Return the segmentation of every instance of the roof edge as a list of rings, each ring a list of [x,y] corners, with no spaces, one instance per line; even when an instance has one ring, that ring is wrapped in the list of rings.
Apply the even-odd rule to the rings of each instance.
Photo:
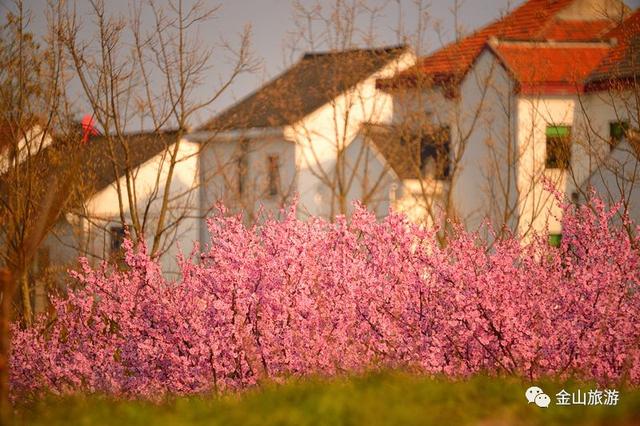
[[[341,50],[312,51],[304,53],[300,60],[308,59],[321,56],[337,55],[342,54],[346,54],[358,52],[367,52],[371,53],[375,52],[386,53],[397,50],[408,50],[410,47],[406,44],[396,44],[398,45],[393,45],[370,48],[353,48]]]

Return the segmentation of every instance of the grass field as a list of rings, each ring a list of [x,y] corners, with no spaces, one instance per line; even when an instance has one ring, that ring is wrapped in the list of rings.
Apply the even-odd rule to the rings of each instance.
[[[320,379],[293,380],[283,385],[270,384],[238,395],[186,397],[176,398],[159,405],[138,401],[116,401],[97,396],[66,398],[51,397],[19,406],[17,410],[17,424],[32,425],[212,425],[452,425],[476,424],[481,425],[640,425],[640,390],[620,389],[620,400],[616,406],[557,406],[555,394],[562,389],[569,391],[595,389],[595,385],[546,381],[534,383],[551,396],[552,405],[545,409],[527,403],[523,392],[532,384],[518,379],[497,379],[477,377],[467,381],[455,381],[414,376],[397,372],[387,372],[348,378],[326,380]]]

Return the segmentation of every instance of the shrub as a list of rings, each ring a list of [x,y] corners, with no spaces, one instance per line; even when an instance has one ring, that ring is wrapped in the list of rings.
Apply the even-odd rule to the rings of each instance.
[[[408,367],[427,373],[466,376],[480,372],[498,375],[513,374],[535,378],[541,375],[577,376],[607,382],[640,383],[640,292],[640,240],[611,221],[617,211],[596,200],[579,208],[564,206],[562,246],[550,247],[545,237],[534,237],[525,243],[513,236],[487,241],[477,234],[456,229],[443,247],[437,243],[436,230],[424,230],[395,212],[380,221],[362,207],[348,220],[340,216],[332,223],[316,218],[300,222],[293,207],[283,213],[281,221],[272,218],[251,227],[244,226],[240,217],[227,215],[223,210],[207,221],[212,241],[199,259],[181,258],[181,278],[173,282],[164,278],[157,263],[148,257],[144,246],[125,245],[127,270],[117,270],[105,264],[93,270],[83,259],[81,271],[71,274],[77,283],[67,295],[53,300],[54,315],[25,330],[14,327],[11,384],[14,395],[84,391],[141,397],[243,388],[265,379],[312,374],[332,375],[381,367]]]

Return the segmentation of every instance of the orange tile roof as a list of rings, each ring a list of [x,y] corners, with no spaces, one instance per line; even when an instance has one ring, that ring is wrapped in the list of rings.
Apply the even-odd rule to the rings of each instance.
[[[604,43],[599,44],[537,43],[507,43],[500,43],[492,49],[518,82],[520,93],[573,93],[583,90],[583,84],[587,78],[609,52],[610,46]]]
[[[494,38],[510,40],[537,40],[578,41],[606,40],[609,32],[615,24],[609,20],[582,21],[557,19],[556,14],[571,4],[574,0],[529,0],[501,19],[479,30],[457,42],[450,44],[419,60],[417,65],[405,71],[395,78],[380,82],[382,86],[397,85],[400,81],[426,77],[436,83],[458,81],[463,77],[481,52],[489,39]]]
[[[417,73],[425,74],[430,76],[436,81],[463,76],[479,54],[490,37],[494,37],[523,40],[534,38],[558,11],[570,4],[574,0],[530,0],[519,7],[503,18],[481,29],[457,42],[448,45],[428,56],[421,59],[415,67],[404,72],[404,76],[410,76]]]

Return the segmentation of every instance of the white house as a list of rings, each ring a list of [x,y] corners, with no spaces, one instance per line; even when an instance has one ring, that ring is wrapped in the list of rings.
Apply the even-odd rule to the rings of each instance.
[[[206,218],[220,201],[231,210],[244,212],[248,221],[255,220],[260,211],[277,212],[297,195],[300,216],[317,215],[328,217],[349,212],[353,200],[363,200],[382,217],[390,207],[389,191],[398,181],[380,153],[364,139],[362,131],[364,123],[390,122],[392,115],[391,96],[375,88],[378,78],[389,78],[415,64],[415,57],[408,47],[396,47],[306,54],[292,67],[253,94],[193,132],[140,133],[109,138],[97,136],[90,139],[85,149],[86,162],[79,173],[85,174],[82,202],[66,214],[47,241],[50,257],[61,262],[74,260],[79,252],[95,263],[118,255],[127,227],[131,228],[136,213],[138,222],[145,223],[145,235],[148,245],[152,244],[169,171],[173,169],[165,224],[174,226],[163,237],[160,259],[163,270],[170,274],[179,271],[176,259],[179,252],[190,253],[197,242],[208,243]],[[176,161],[170,161],[172,152],[176,152]]]
[[[360,200],[382,217],[390,207],[406,211],[414,220],[432,223],[444,212],[474,229],[488,216],[497,227],[506,226],[522,234],[547,229],[557,239],[562,232],[553,197],[543,183],[551,183],[573,200],[581,200],[590,185],[605,192],[612,201],[623,194],[637,217],[640,209],[637,187],[638,149],[632,130],[638,128],[633,79],[636,74],[634,51],[640,16],[616,0],[529,0],[500,20],[425,57],[418,59],[408,47],[398,47],[305,54],[297,63],[252,94],[192,132],[157,135],[128,135],[132,152],[109,151],[102,136],[89,141],[88,171],[94,178],[80,209],[66,215],[51,246],[51,259],[73,258],[79,251],[98,261],[118,251],[123,237],[122,222],[130,223],[129,196],[152,224],[164,189],[162,182],[170,166],[167,155],[178,148],[170,194],[169,222],[174,224],[159,258],[166,273],[176,272],[175,254],[192,250],[195,242],[208,242],[205,218],[219,201],[234,211],[242,211],[248,221],[257,220],[261,208],[274,213],[297,196],[299,217],[348,214],[353,201]],[[128,183],[125,168],[137,179]]]
[[[47,148],[52,142],[52,138],[43,128],[40,122],[34,119],[32,123],[27,123],[27,129],[23,131],[19,129],[12,129],[10,124],[0,123],[0,139],[4,140],[14,140],[17,138],[18,142],[14,144],[12,143],[2,151],[0,151],[0,175],[6,173],[10,167],[14,167],[17,164],[21,164],[28,158]]]
[[[625,163],[626,185],[613,196],[630,198],[629,207],[638,209],[636,184],[629,172],[638,166],[637,151],[625,150],[632,154],[620,159],[623,147],[615,148],[619,142],[628,147],[629,129],[638,128],[634,80],[637,73],[635,49],[640,28],[640,12],[630,12],[623,2],[611,0],[529,0],[502,19],[419,60],[416,66],[390,79],[380,81],[378,86],[394,96],[397,112],[422,112],[425,120],[450,129],[451,139],[449,160],[452,170],[448,178],[433,195],[420,191],[414,180],[408,182],[398,204],[413,211],[412,216],[419,217],[429,213],[427,206],[440,208],[460,219],[468,228],[476,229],[487,216],[498,228],[506,226],[522,235],[548,230],[556,242],[561,235],[558,205],[552,193],[545,189],[545,183],[550,183],[570,199],[579,200],[586,196],[588,186],[613,188],[614,178],[596,170],[617,159]],[[401,124],[405,118],[398,113],[393,120]]]
[[[295,194],[299,197],[298,205],[301,216],[311,215],[328,217],[348,212],[353,200],[361,200],[380,215],[386,214],[389,207],[389,191],[395,176],[380,153],[365,140],[362,130],[365,123],[390,123],[393,115],[392,97],[376,88],[377,79],[390,77],[415,64],[415,56],[406,46],[376,49],[359,49],[339,52],[309,53],[291,68],[190,135],[190,139],[207,144],[202,154],[202,173],[212,175],[205,178],[211,180],[203,194],[205,205],[221,199],[231,206],[239,207],[249,214],[256,212],[259,203],[269,207],[280,206]]]
[[[91,260],[98,261],[119,253],[126,229],[133,224],[132,205],[140,223],[144,223],[147,246],[151,248],[158,218],[160,214],[165,188],[170,180],[170,187],[164,227],[168,228],[161,238],[159,253],[163,269],[168,272],[178,272],[176,257],[181,252],[189,254],[200,238],[200,228],[203,221],[201,213],[199,172],[200,148],[198,143],[181,137],[175,132],[160,133],[127,135],[128,154],[124,152],[124,146],[114,142],[110,143],[103,137],[93,138],[86,149],[87,164],[80,171],[87,176],[83,183],[89,188],[82,188],[84,195],[82,204],[65,215],[66,223],[71,225],[59,231],[59,238],[69,239],[69,229],[73,230],[73,236],[66,246],[74,247]],[[173,163],[172,179],[168,180],[168,174]],[[176,159],[172,163],[171,156],[175,151]],[[126,174],[126,168],[133,171]]]

